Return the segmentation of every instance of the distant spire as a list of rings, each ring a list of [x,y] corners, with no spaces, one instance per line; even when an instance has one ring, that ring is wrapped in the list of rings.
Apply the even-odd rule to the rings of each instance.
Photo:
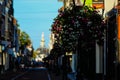
[[[42,32],[41,38],[40,47],[43,48],[45,47],[45,41],[44,36],[44,32]]]

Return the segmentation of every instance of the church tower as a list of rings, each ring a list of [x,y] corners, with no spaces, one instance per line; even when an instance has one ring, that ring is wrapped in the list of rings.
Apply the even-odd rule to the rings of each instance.
[[[37,60],[42,61],[43,58],[46,57],[48,52],[47,51],[47,47],[46,49],[45,45],[44,32],[42,32],[40,43],[40,47],[36,50],[38,54],[36,60],[39,61]]]

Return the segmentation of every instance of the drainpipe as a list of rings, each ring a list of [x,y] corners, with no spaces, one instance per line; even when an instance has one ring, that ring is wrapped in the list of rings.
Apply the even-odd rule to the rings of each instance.
[[[8,8],[9,7],[5,6],[5,39],[7,42],[8,34]]]

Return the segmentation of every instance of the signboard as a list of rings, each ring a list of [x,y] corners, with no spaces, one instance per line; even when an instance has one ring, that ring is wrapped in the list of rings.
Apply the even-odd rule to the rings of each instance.
[[[104,0],[92,0],[92,6],[98,8],[99,9],[103,9],[104,7]]]
[[[88,6],[92,6],[92,0],[86,0],[85,5]],[[82,4],[84,1],[84,0],[80,0]]]
[[[120,41],[120,15],[118,15],[118,23],[117,21],[118,25],[118,38]]]

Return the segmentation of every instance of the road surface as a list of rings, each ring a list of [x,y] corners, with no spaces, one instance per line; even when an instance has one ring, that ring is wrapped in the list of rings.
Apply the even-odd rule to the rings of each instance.
[[[16,76],[17,77],[12,78],[12,80],[51,80],[46,68],[42,67],[38,67],[34,68],[31,68],[26,71],[25,72],[21,74]]]

